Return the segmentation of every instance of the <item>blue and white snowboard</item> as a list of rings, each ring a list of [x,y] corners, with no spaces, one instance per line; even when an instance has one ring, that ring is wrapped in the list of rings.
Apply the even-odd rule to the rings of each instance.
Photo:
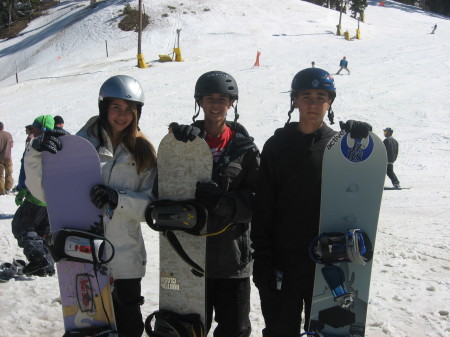
[[[386,171],[387,158],[384,143],[371,131],[368,137],[361,140],[353,140],[348,133],[341,131],[332,138],[326,147],[323,160],[320,226],[319,234],[326,233],[345,233],[350,236],[349,231],[357,229],[367,234],[373,249],[375,245],[378,220]],[[364,337],[372,266],[372,259],[359,264],[351,262],[341,262],[316,265],[314,289],[310,321],[310,331],[315,331],[318,336],[331,337]]]

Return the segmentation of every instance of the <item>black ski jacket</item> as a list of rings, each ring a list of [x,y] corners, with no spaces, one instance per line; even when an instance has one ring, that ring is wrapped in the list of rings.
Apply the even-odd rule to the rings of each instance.
[[[214,233],[219,231],[229,224],[233,223],[229,230],[217,235],[207,237],[207,259],[206,274],[208,278],[241,278],[250,277],[252,273],[252,255],[250,244],[250,224],[260,158],[258,149],[244,127],[237,123],[234,136],[227,146],[218,162],[214,163],[212,180],[225,190],[225,194],[220,200],[217,208],[209,213],[208,222],[208,233]],[[205,135],[203,121],[196,121],[193,125],[203,131],[200,136]],[[227,122],[228,127],[234,128],[234,124]]]
[[[389,164],[393,164],[396,161],[398,154],[399,149],[398,142],[391,136],[384,139],[383,142],[386,148],[387,154],[387,160]]]
[[[312,239],[318,235],[320,211],[322,163],[325,146],[336,132],[325,124],[313,134],[302,134],[298,129],[298,122],[293,122],[282,128],[276,130],[274,135],[268,139],[263,148],[253,216],[251,236],[255,259],[267,260],[271,262],[266,264],[285,271],[295,266],[294,273],[312,273],[314,265],[308,254],[308,246]]]

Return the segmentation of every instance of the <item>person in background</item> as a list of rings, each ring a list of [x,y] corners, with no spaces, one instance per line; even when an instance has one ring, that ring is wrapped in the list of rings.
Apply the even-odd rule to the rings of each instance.
[[[12,178],[13,169],[11,152],[14,142],[11,134],[4,130],[4,124],[0,121],[0,195],[5,195],[3,194],[9,193],[13,186],[13,176]]]
[[[393,129],[388,127],[383,130],[385,138],[383,142],[386,148],[388,161],[387,166],[387,175],[391,181],[392,185],[397,189],[400,189],[400,183],[394,171],[394,163],[396,160],[398,155],[399,147],[397,140],[392,137],[393,133]]]
[[[245,128],[237,122],[238,116],[237,112],[238,88],[236,81],[230,74],[220,71],[210,71],[200,76],[196,82],[194,96],[197,110],[192,125],[180,125],[171,122],[170,127],[176,139],[185,142],[194,140],[196,136],[203,138],[210,147],[213,158],[213,167],[212,182],[197,182],[195,197],[208,211],[208,233],[215,233],[225,228],[228,224],[232,223],[231,227],[221,234],[207,237],[206,269],[207,285],[207,332],[211,328],[213,316],[218,325],[214,331],[214,337],[248,337],[252,331],[249,318],[252,263],[249,233],[253,201],[259,164],[259,151]],[[234,106],[235,117],[233,122],[226,121],[227,112]],[[204,113],[204,120],[194,121],[200,112],[200,107]]]
[[[261,154],[261,162],[253,211],[252,229],[251,233],[254,261],[253,281],[259,292],[265,327],[262,332],[262,337],[291,337],[300,335],[301,315],[305,305],[305,332],[308,329],[315,271],[315,264],[308,255],[308,247],[312,239],[318,235],[320,214],[322,161],[326,145],[337,132],[332,130],[324,121],[326,114],[333,125],[332,104],[336,96],[336,90],[333,78],[327,71],[319,68],[308,68],[296,73],[291,84],[289,119],[284,127],[276,130],[273,136],[267,140]],[[340,126],[354,138],[367,138],[371,126],[367,123],[350,120]],[[299,110],[299,122],[289,122],[294,108]]]
[[[437,24],[435,24],[432,29],[431,35],[432,34],[434,34],[437,28]]]
[[[350,70],[348,68],[348,62],[346,58],[346,56],[344,56],[342,60],[341,58],[340,65],[339,63],[340,68],[338,72],[337,73],[338,76],[342,70],[345,69],[348,73],[350,76]]]
[[[62,130],[67,134],[71,134],[65,130],[64,127],[64,120],[61,116],[57,115],[55,117],[54,115],[55,125],[55,130]]]
[[[27,135],[26,142],[25,146],[27,146],[34,137],[33,130],[33,126],[31,125],[27,125],[25,128],[25,132]]]
[[[141,281],[145,274],[147,257],[140,223],[145,221],[145,211],[150,202],[156,200],[152,192],[156,175],[156,152],[154,147],[139,129],[139,121],[144,103],[144,92],[139,82],[134,78],[124,75],[117,75],[106,80],[100,88],[98,101],[99,115],[92,117],[76,134],[87,139],[97,150],[101,162],[103,183],[92,187],[89,197],[95,206],[104,210],[109,209],[113,211],[112,218],[105,227],[105,237],[113,244],[115,251],[114,257],[108,264],[113,280],[113,302],[118,332],[121,336],[132,337],[141,337],[144,327],[140,306],[144,303],[144,299],[141,295]],[[45,195],[42,190],[41,182],[38,176],[42,151],[56,152],[64,150],[57,134],[51,132],[38,137],[39,142],[25,157],[26,166],[33,169],[34,176],[26,178],[30,188],[45,200]],[[111,251],[106,252],[110,257]]]
[[[21,160],[21,165],[16,197],[15,202],[18,207],[11,222],[12,232],[18,243],[19,247],[23,248],[23,252],[29,263],[22,269],[25,274],[44,277],[51,276],[55,274],[54,262],[48,250],[47,239],[50,229],[46,203],[33,196],[25,184],[26,178],[24,164],[24,158],[27,152],[27,147]],[[32,125],[33,133],[36,137],[54,128],[54,121],[52,115],[41,115],[36,118]],[[32,145],[35,138],[30,141]]]

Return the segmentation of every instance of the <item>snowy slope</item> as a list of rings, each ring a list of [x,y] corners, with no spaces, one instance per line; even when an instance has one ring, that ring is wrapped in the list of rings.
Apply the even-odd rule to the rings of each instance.
[[[230,72],[237,80],[240,90],[239,117],[261,148],[268,137],[287,120],[290,82],[295,73],[315,62],[317,66],[336,73],[341,56],[347,56],[351,75],[335,76],[338,93],[333,105],[337,120],[356,119],[368,121],[380,136],[384,127],[392,127],[401,152],[395,167],[402,185],[413,188],[400,191],[385,191],[379,223],[368,322],[368,337],[448,336],[450,332],[449,314],[450,308],[450,233],[448,227],[450,212],[450,113],[448,109],[450,102],[450,22],[448,18],[390,1],[382,8],[377,1],[369,1],[365,23],[360,23],[362,39],[349,41],[335,35],[340,13],[297,0],[192,0],[184,3],[158,0],[144,0],[145,10],[153,22],[143,33],[142,51],[150,68],[136,69],[137,33],[124,32],[117,28],[125,1],[107,0],[90,9],[89,1],[62,1],[44,16],[33,21],[21,35],[13,39],[0,41],[0,119],[16,141],[13,151],[14,179],[18,178],[25,138],[24,127],[40,114],[63,115],[68,130],[74,133],[93,115],[97,114],[97,96],[100,85],[110,76],[124,74],[136,77],[144,87],[146,100],[140,124],[141,128],[157,147],[170,122],[189,123],[194,112],[193,90],[196,79],[204,72],[216,69]],[[0,336],[61,336],[63,331],[57,279],[53,277],[24,282],[18,281],[0,285]],[[158,236],[143,223],[149,263],[143,286],[146,302],[143,308],[144,316],[158,308]],[[0,196],[0,262],[24,257],[10,230],[12,217],[16,209],[13,196]],[[254,330],[251,337],[259,337],[264,326],[257,290],[253,289],[251,318]],[[157,63],[158,55],[171,53],[176,39],[176,29],[182,29],[180,41],[184,63]],[[355,35],[358,22],[344,14],[342,28]],[[261,51],[260,67],[253,67],[257,50]],[[430,34],[433,24],[438,25],[435,35]],[[130,3],[137,7],[137,0]]]

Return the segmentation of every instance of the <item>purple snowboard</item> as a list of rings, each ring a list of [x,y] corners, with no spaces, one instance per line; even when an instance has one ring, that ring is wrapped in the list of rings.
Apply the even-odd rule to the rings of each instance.
[[[73,229],[89,231],[94,224],[100,222],[102,210],[98,209],[91,203],[89,195],[91,189],[94,185],[102,183],[101,168],[98,155],[94,147],[83,137],[68,135],[59,138],[63,145],[63,149],[55,154],[43,152],[42,165],[42,184],[45,192],[51,231],[52,233],[60,229]],[[65,331],[69,331],[95,327],[110,327],[115,329],[115,323],[110,286],[110,278],[106,267],[97,268],[102,271],[95,271],[93,264],[68,261],[58,261],[57,270],[63,311]]]

